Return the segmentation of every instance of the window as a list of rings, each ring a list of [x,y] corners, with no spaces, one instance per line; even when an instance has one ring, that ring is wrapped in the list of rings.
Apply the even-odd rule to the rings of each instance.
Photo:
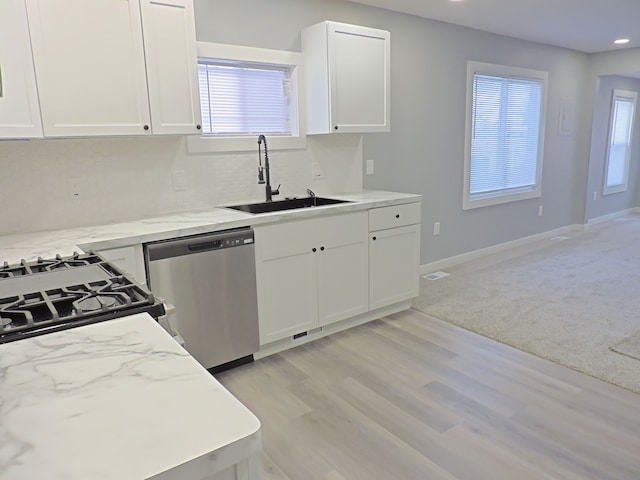
[[[297,98],[302,95],[298,81],[299,71],[302,67],[302,54],[239,46],[198,42],[198,66],[202,119],[202,135],[198,137],[187,137],[189,152],[252,151],[257,148],[256,138],[260,133],[269,136],[269,149],[304,148],[306,144],[302,110]]]
[[[610,123],[607,150],[603,195],[626,191],[628,179],[635,108],[638,93],[614,89],[612,98]]]
[[[198,66],[203,134],[227,136],[270,134],[291,135],[292,131],[289,112],[290,98],[290,68],[280,66],[223,62],[214,60],[200,60]]]
[[[466,128],[464,209],[468,209],[525,199],[539,197],[541,193],[541,181],[546,95],[547,73],[538,71],[468,61],[467,124]]]

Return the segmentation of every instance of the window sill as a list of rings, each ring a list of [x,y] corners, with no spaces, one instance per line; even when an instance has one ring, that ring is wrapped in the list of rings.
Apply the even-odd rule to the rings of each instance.
[[[541,191],[539,187],[534,189],[529,189],[507,193],[498,193],[483,195],[476,195],[472,196],[466,195],[463,199],[463,210],[468,210],[488,206],[514,202],[517,201],[541,197]]]
[[[603,188],[602,195],[604,196],[612,194],[624,192],[628,189],[626,184],[621,184],[623,185],[618,185],[606,187]]]
[[[258,135],[253,136],[239,137],[187,136],[187,149],[188,153],[205,153],[228,152],[240,152],[255,151],[257,148],[257,141]],[[294,150],[306,148],[306,136],[285,137],[271,136],[267,136],[269,150]]]

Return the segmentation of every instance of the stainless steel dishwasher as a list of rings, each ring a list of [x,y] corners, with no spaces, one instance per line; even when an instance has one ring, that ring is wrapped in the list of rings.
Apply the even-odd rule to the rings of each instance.
[[[217,371],[232,367],[253,360],[253,354],[259,349],[259,340],[254,243],[254,236],[252,228],[245,228],[145,244],[145,256],[148,285],[153,293],[175,307],[175,324],[178,332],[184,340],[187,351],[205,368]]]

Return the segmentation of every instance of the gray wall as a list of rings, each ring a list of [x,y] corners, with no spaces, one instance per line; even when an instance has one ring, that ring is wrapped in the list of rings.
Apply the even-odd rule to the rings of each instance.
[[[579,99],[584,96],[587,56],[576,52],[516,40],[441,23],[403,16],[387,16],[392,40],[392,132],[388,135],[365,135],[364,157],[376,159],[376,176],[363,179],[366,187],[417,192],[424,195],[423,210],[422,264],[576,223],[581,223],[587,166],[587,154],[584,117]],[[549,83],[541,198],[470,210],[462,211],[466,86],[466,64],[468,60],[487,62],[549,71]],[[560,99],[570,99],[577,107],[573,135],[563,136],[558,134]],[[441,236],[433,236],[433,224],[441,221]],[[538,217],[538,205],[544,206],[543,217]]]
[[[343,1],[310,0],[196,0],[197,35],[199,40],[300,51],[300,29],[326,19],[386,29],[391,32],[391,133],[364,135],[364,159],[375,159],[375,174],[364,178],[364,188],[404,191],[423,194],[422,264],[575,223],[582,223],[587,173],[589,115],[583,112],[588,56],[568,50],[531,43]],[[466,63],[468,59],[549,71],[549,84],[543,176],[542,198],[466,211],[462,211],[465,113]],[[572,135],[562,136],[557,133],[560,99],[569,99],[576,104],[575,128]],[[434,221],[441,222],[441,236],[433,237],[432,231]],[[539,204],[545,207],[543,217],[537,216]]]
[[[633,48],[590,55],[587,76],[587,92],[594,92],[585,98],[587,110],[591,116],[590,123],[595,124],[597,111],[595,107],[599,89],[601,77],[613,75],[617,76],[629,74],[637,74],[640,70],[640,48]],[[603,167],[599,168],[601,161],[596,157],[592,157],[593,163],[588,172],[588,183],[590,191],[585,196],[585,211],[584,224],[590,219],[616,212],[615,200],[609,201],[614,205],[607,205],[608,200],[598,196],[598,200],[593,200],[593,188],[601,188],[603,171]],[[635,206],[640,207],[640,182],[636,177],[637,184]],[[603,134],[598,130],[594,130],[589,133],[590,137]],[[640,137],[636,137],[635,141],[640,143]],[[634,162],[638,162],[637,155]],[[632,165],[635,159],[632,158]],[[608,197],[615,197],[614,195]]]
[[[614,89],[619,89],[640,92],[640,80],[611,75],[606,75],[599,78],[593,112],[593,125],[592,129],[588,184],[585,212],[587,221],[635,207],[637,203],[638,177],[640,173],[639,163],[640,149],[640,123],[636,114],[633,137],[634,141],[632,147],[628,187],[626,191],[602,196],[605,169],[612,94]],[[592,197],[596,193],[596,198]]]

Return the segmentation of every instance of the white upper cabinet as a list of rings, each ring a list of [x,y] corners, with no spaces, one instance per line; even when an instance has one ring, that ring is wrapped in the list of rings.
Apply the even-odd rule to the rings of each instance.
[[[43,137],[36,84],[25,4],[25,0],[1,0],[0,5],[0,138],[26,138]]]
[[[143,0],[110,0],[27,0],[28,14],[44,132],[46,137],[62,137],[108,135],[141,135],[153,133],[185,133],[185,124],[190,124],[192,133],[197,133],[196,125],[200,123],[198,102],[192,103],[192,76],[197,75],[193,10],[190,0],[155,3]],[[164,58],[161,51],[171,44]],[[158,77],[168,73],[168,78],[160,81]],[[150,57],[145,65],[145,54],[148,50]],[[163,37],[157,33],[164,28]],[[147,88],[147,74],[151,78]]]
[[[387,31],[328,21],[307,28],[302,31],[302,50],[305,58],[307,106],[308,117],[307,128],[309,134],[385,132],[390,131],[389,115],[390,103],[390,33]]]
[[[152,122],[152,130],[154,134],[195,134],[200,132],[201,121],[194,12],[192,0],[179,0],[163,1],[141,0],[141,7],[149,99]]]
[[[146,77],[139,4],[137,0],[27,0],[34,58],[45,136],[137,135],[149,130],[150,120],[147,96]]]

